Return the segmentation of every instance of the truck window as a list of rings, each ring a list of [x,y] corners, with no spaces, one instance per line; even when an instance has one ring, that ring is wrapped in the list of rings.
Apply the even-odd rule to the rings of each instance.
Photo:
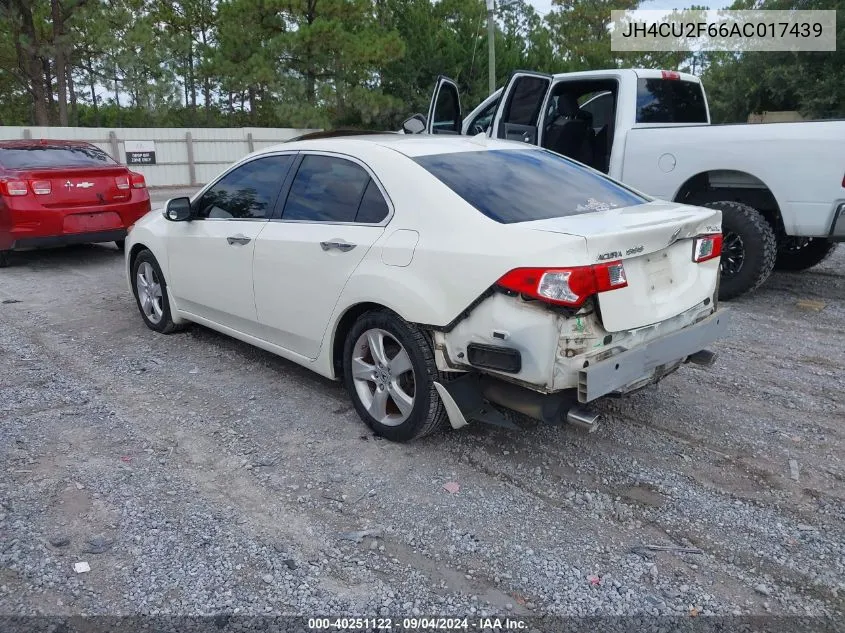
[[[519,125],[532,126],[537,125],[541,105],[550,81],[544,77],[525,76],[517,79],[513,91],[509,100],[508,107],[503,120],[508,123]]]
[[[636,123],[708,123],[707,111],[701,85],[695,82],[657,78],[638,78]]]
[[[612,92],[591,93],[583,96],[578,100],[582,102],[581,110],[585,111],[592,115],[593,126],[597,131],[604,126],[612,124],[615,101],[615,96]]]

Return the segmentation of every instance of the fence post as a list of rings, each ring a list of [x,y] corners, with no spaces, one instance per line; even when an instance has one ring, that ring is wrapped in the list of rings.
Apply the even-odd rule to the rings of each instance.
[[[28,127],[23,130],[23,139],[31,139],[32,137],[31,131]]]
[[[194,156],[194,150],[192,137],[192,133],[189,130],[186,134],[186,139],[187,155],[189,171],[190,185],[195,187],[197,183],[196,174],[196,168]]]
[[[248,152],[250,153],[254,152],[254,140],[252,132],[247,133]]]
[[[111,147],[112,155],[115,160],[122,163],[119,153],[119,149],[118,140],[115,132],[113,130],[109,132],[109,140]]]

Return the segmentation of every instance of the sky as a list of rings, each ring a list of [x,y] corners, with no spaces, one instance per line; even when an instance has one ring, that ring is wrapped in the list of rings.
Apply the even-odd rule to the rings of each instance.
[[[639,9],[650,10],[658,10],[663,9],[670,11],[673,9],[685,9],[697,4],[706,6],[711,9],[721,9],[729,7],[732,3],[732,0],[699,0],[696,2],[692,1],[672,0],[645,0],[640,4]],[[551,5],[551,0],[528,0],[542,16],[549,12]]]

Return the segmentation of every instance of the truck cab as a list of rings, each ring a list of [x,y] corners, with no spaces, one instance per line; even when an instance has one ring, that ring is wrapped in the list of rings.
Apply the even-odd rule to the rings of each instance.
[[[462,114],[458,86],[447,77],[438,77],[427,116],[415,115],[413,128],[402,126],[406,133],[479,135],[534,144],[584,164],[652,197],[722,210],[724,244],[722,252],[720,298],[731,299],[759,288],[775,268],[794,271],[807,269],[824,260],[845,237],[845,164],[840,154],[845,137],[845,122],[830,121],[766,124],[712,125],[704,87],[696,76],[675,71],[642,69],[612,69],[551,75],[528,71],[514,71],[507,83],[466,115]]]

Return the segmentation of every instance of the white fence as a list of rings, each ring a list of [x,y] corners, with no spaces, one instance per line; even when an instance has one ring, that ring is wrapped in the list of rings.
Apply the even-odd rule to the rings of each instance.
[[[155,143],[155,164],[131,164],[130,168],[144,175],[149,186],[192,186],[204,184],[213,178],[229,164],[251,152],[315,130],[284,128],[112,128],[46,127],[0,127],[0,139],[48,139],[81,140],[95,144],[121,163],[127,162],[125,141],[143,141]]]

